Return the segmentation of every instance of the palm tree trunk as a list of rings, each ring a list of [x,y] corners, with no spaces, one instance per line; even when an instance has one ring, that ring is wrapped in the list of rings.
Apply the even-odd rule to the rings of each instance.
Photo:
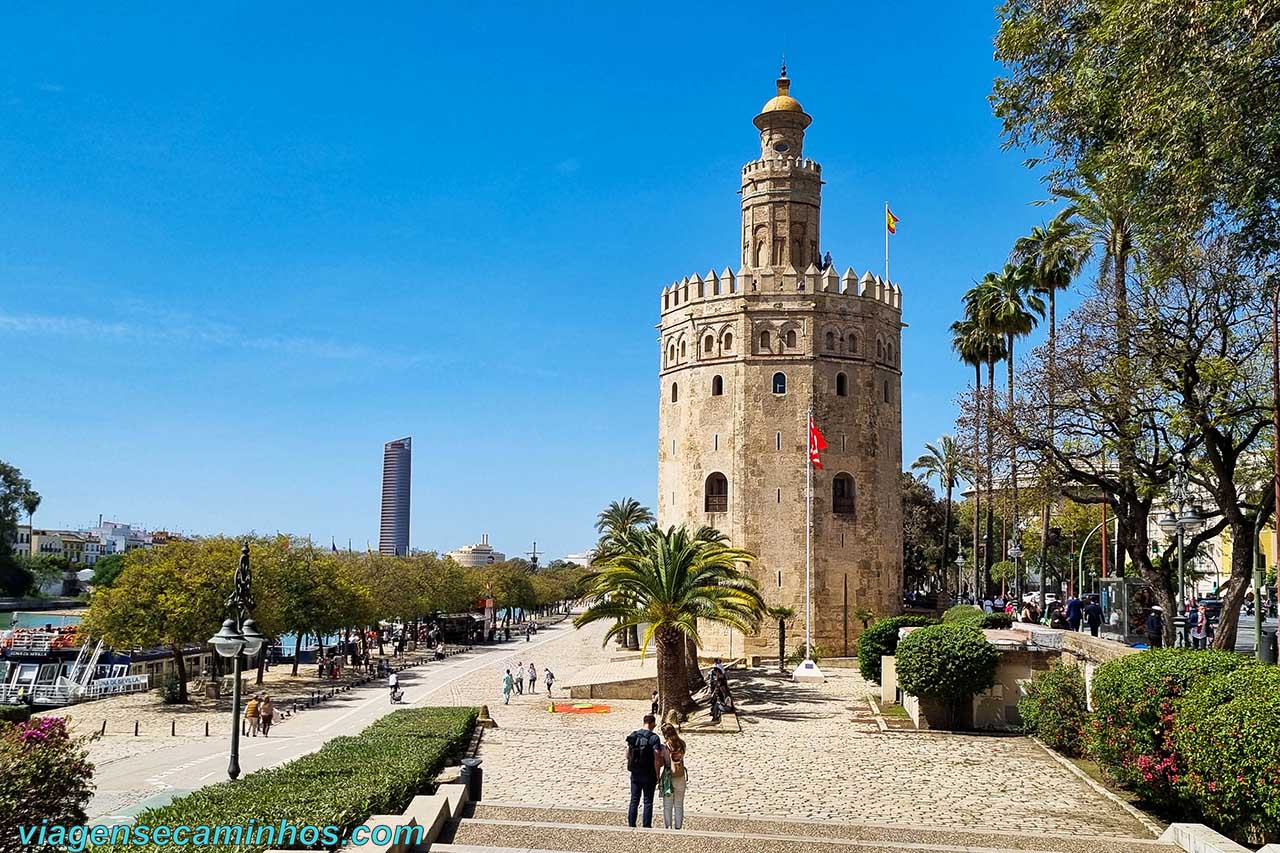
[[[986,466],[987,494],[988,499],[986,517],[984,567],[984,586],[989,589],[991,582],[991,572],[993,561],[993,535],[994,515],[993,511],[994,475],[994,382],[995,360],[989,358],[987,362],[988,369],[987,444]]]
[[[1012,498],[1010,532],[1015,541],[1018,534],[1018,475],[1017,452],[1016,444],[1011,441],[1010,446],[1011,480],[1011,492]],[[1014,351],[1015,339],[1012,334],[1007,334],[1007,411],[1011,417],[1014,405],[1014,384],[1015,368]],[[1015,565],[1014,590],[1019,599],[1017,608],[1021,608],[1023,591],[1021,581],[1021,569]]]
[[[948,478],[946,493],[946,502],[944,518],[944,537],[940,570],[940,575],[942,576],[945,590],[949,561],[948,560],[948,551],[952,514],[952,506],[951,502],[952,490],[951,482]],[[959,594],[959,570],[958,567],[954,593]]]
[[[659,705],[660,714],[665,716],[668,711],[673,709],[685,711],[691,704],[691,696],[688,686],[684,665],[686,649],[683,634],[675,628],[663,627],[656,632]]]
[[[981,457],[981,431],[980,424],[981,402],[981,365],[975,362],[975,405],[973,426],[974,430],[974,455],[970,473],[974,491],[974,496],[971,563],[974,580],[973,592],[975,596],[980,594],[978,589],[980,524],[982,503],[982,486],[980,473]]]
[[[685,636],[685,662],[686,680],[691,694],[706,687],[706,683],[699,666],[698,659],[698,645],[692,637]]]

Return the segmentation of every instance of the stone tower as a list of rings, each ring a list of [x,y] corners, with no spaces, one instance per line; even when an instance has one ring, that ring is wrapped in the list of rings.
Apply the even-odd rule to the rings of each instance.
[[[767,603],[792,607],[798,614],[788,640],[788,653],[803,641],[807,439],[809,406],[829,445],[813,480],[812,525],[814,642],[830,655],[847,654],[862,624],[853,614],[864,608],[880,615],[900,610],[902,577],[900,349],[901,290],[868,271],[859,278],[850,267],[841,275],[823,260],[820,238],[821,166],[803,155],[804,134],[812,119],[792,96],[784,65],[776,94],[753,120],[760,133],[761,155],[741,169],[742,257],[739,269],[689,276],[663,289],[661,301],[658,518],[661,525],[713,525],[759,558],[752,568]],[[705,625],[702,634],[708,654],[777,654],[776,624],[766,623],[759,635],[746,636]]]

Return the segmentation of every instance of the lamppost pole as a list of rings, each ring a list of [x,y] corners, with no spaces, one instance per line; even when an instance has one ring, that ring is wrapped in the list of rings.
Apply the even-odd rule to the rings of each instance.
[[[1178,560],[1178,573],[1173,622],[1176,632],[1175,641],[1177,645],[1186,645],[1186,639],[1183,630],[1186,624],[1184,563],[1185,533],[1199,528],[1204,520],[1197,507],[1190,502],[1188,484],[1187,463],[1183,456],[1179,455],[1174,459],[1173,496],[1176,506],[1157,522],[1159,527],[1168,534],[1175,536]]]
[[[1272,376],[1273,398],[1273,483],[1275,503],[1273,528],[1276,532],[1275,543],[1280,544],[1280,278],[1278,278],[1273,292],[1272,307]],[[1280,572],[1278,572],[1277,583],[1277,600],[1280,601]],[[1280,560],[1280,553],[1273,552],[1273,560]],[[1259,636],[1259,647],[1261,644],[1261,636]]]
[[[242,655],[253,656],[261,650],[265,638],[259,631],[252,615],[255,604],[252,596],[249,546],[246,541],[242,547],[239,563],[235,572],[233,590],[225,604],[233,616],[223,621],[221,629],[210,641],[219,655],[225,658],[234,658],[231,725],[231,740],[228,776],[233,782],[240,776],[239,756]]]

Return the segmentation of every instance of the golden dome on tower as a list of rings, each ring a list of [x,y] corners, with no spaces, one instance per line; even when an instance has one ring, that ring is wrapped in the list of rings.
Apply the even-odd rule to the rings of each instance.
[[[762,114],[777,111],[787,111],[803,113],[804,111],[800,103],[789,94],[790,81],[787,76],[786,65],[782,64],[781,73],[776,82],[777,88],[777,93],[775,97],[766,102],[761,111]]]

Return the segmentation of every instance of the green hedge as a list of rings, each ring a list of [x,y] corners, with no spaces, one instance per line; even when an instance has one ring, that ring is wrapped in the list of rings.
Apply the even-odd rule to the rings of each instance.
[[[282,819],[295,826],[339,826],[344,835],[374,814],[400,813],[414,796],[426,790],[442,768],[465,747],[478,713],[472,708],[402,709],[379,720],[357,735],[334,738],[316,752],[280,766],[252,772],[237,783],[210,785],[161,807],[141,812],[135,825],[155,826],[246,825],[251,819],[260,825],[278,825]],[[207,844],[183,848],[197,853],[256,853],[277,844]],[[153,843],[145,845],[94,845],[93,851],[120,853],[169,850]]]
[[[1092,686],[1094,713],[1090,735],[1089,751],[1108,776],[1154,804],[1175,805],[1182,799],[1176,787],[1182,770],[1169,742],[1174,720],[1175,702],[1199,684],[1257,662],[1253,659],[1230,652],[1175,649],[1150,649],[1105,663],[1095,671]]]
[[[920,627],[936,624],[938,620],[927,616],[899,616],[879,619],[860,635],[858,648],[859,668],[863,678],[879,683],[882,676],[881,667],[881,656],[886,655],[894,655],[898,644],[898,630],[903,627]]]
[[[0,704],[0,723],[8,722],[13,723],[18,723],[25,722],[31,717],[31,708],[26,705],[6,705]]]
[[[1025,731],[1038,737],[1052,748],[1068,756],[1079,757],[1084,753],[1086,734],[1090,718],[1087,705],[1085,680],[1081,671],[1076,665],[1057,662],[1048,669],[1034,674],[1026,689],[1026,694],[1018,701],[1018,711]]]
[[[995,682],[998,654],[996,647],[986,640],[979,629],[967,624],[940,624],[921,628],[908,634],[898,645],[896,652],[896,667],[898,682],[904,692],[916,696],[927,696],[955,705],[992,686]]]
[[[1240,840],[1255,844],[1280,840],[1280,670],[1275,667],[1248,667],[1202,681],[1177,705],[1172,736],[1174,754],[1182,766],[1179,788],[1207,821]]]
[[[1012,626],[1013,618],[1011,614],[1000,612],[987,613],[972,605],[961,604],[952,607],[945,612],[942,618],[943,624],[962,624],[985,629],[1006,629]]]

